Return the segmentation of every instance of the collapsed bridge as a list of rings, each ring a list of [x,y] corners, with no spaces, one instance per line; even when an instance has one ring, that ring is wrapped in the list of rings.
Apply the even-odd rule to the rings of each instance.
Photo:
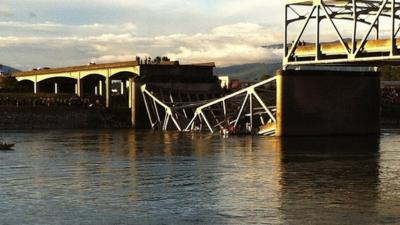
[[[229,133],[255,133],[281,136],[308,135],[375,134],[380,131],[380,74],[377,70],[376,66],[400,63],[400,40],[398,36],[400,32],[400,0],[286,0],[285,5],[285,26],[283,46],[283,70],[277,73],[276,77],[249,86],[235,92],[226,92],[222,89],[212,91],[208,88],[193,92],[205,80],[209,88],[219,84],[213,74],[214,64],[181,65],[177,62],[167,62],[156,65],[144,65],[138,61],[53,69],[16,73],[15,77],[21,82],[28,83],[35,94],[45,89],[58,93],[61,81],[67,79],[73,93],[79,95],[92,94],[104,96],[106,107],[112,107],[113,83],[117,82],[120,86],[119,94],[128,96],[129,101],[124,104],[132,109],[132,123],[135,127],[146,116],[152,129],[188,131],[201,131]]]
[[[253,133],[271,135],[275,135],[276,118],[275,95],[276,95],[275,84],[276,78],[274,77],[250,86],[230,94],[225,95],[221,97],[222,92],[209,93],[189,92],[191,91],[182,92],[170,89],[165,90],[153,86],[143,85],[141,89],[144,101],[151,126],[162,130],[173,129],[180,131],[208,131],[211,133],[220,132],[224,134]]]

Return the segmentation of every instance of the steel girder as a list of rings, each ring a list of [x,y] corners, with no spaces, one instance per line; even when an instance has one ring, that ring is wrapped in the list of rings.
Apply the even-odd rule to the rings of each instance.
[[[287,0],[285,7],[284,53],[283,66],[311,65],[322,64],[349,65],[349,64],[374,65],[374,63],[381,64],[385,61],[391,63],[400,62],[400,56],[397,45],[400,45],[400,39],[397,38],[400,31],[400,15],[397,13],[400,8],[400,0],[303,0]],[[326,21],[330,28],[323,31],[323,35],[330,35],[335,36],[336,40],[324,44],[321,40],[321,22]],[[314,39],[311,43],[305,43],[301,41],[306,31],[311,30]],[[351,28],[351,32],[342,30],[343,25],[346,28]],[[383,29],[382,26],[390,27],[389,29]],[[375,37],[371,38],[373,33],[377,33]],[[386,35],[380,35],[383,30]],[[295,23],[297,27],[292,26]],[[363,24],[363,28],[359,27]]]

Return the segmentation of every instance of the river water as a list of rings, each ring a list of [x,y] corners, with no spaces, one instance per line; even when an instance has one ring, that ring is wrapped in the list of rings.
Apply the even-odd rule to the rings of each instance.
[[[379,137],[292,138],[284,139],[261,137],[233,137],[226,139],[217,136],[170,133],[138,132],[126,130],[72,131],[10,131],[1,133],[0,138],[17,143],[14,151],[0,153],[0,225],[40,224],[63,225],[93,224],[98,225],[141,224],[400,224],[400,133],[386,132]]]

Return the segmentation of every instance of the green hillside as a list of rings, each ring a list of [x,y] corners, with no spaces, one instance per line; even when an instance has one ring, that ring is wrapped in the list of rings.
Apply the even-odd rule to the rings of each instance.
[[[217,67],[215,70],[215,74],[220,76],[223,75],[229,76],[232,78],[243,80],[252,81],[260,79],[262,76],[267,75],[271,75],[269,76],[275,75],[276,70],[280,69],[281,67],[281,63],[255,63],[253,64],[249,64],[237,65],[226,67]]]

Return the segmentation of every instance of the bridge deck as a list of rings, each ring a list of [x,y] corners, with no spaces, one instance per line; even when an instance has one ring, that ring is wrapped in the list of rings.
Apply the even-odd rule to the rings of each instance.
[[[286,0],[286,4],[298,4],[309,5],[313,5],[315,1],[313,0]],[[352,2],[352,0],[325,0],[324,3],[327,4],[333,4],[338,5],[347,4]]]
[[[317,53],[317,47],[315,43],[309,43],[301,44],[295,48],[293,58],[287,65],[299,65],[332,64],[345,64],[349,66],[354,64],[357,65],[361,65],[378,66],[384,64],[400,64],[400,54],[399,56],[400,48],[396,46],[400,46],[400,38],[395,40],[395,50],[393,56],[391,53],[392,43],[390,39],[372,40],[366,41],[362,51],[356,57],[352,58],[351,50],[347,50],[340,42],[322,43],[320,45],[320,52],[318,61],[316,57]],[[352,41],[345,41],[348,47],[352,45]],[[361,46],[361,41],[357,41],[357,48]],[[287,46],[291,49],[291,44]]]
[[[27,71],[14,73],[13,75],[16,77],[20,77],[38,75],[51,74],[62,73],[71,72],[84,71],[95,70],[113,68],[128,67],[137,66],[140,64],[136,61],[125,61],[127,62],[108,63],[100,64],[86,65],[76,66],[57,68],[53,68],[37,70]]]
[[[391,39],[385,39],[383,40],[368,40],[364,47],[364,53],[377,53],[382,54],[391,52]],[[321,43],[321,53],[328,56],[331,55],[345,55],[349,53],[343,46],[339,41],[338,42],[328,43]],[[316,52],[316,43],[309,43],[302,46],[298,46],[295,52],[297,57],[306,57],[315,56]],[[396,46],[400,46],[400,39],[396,39]],[[349,46],[351,45],[351,41],[347,41],[347,45]],[[359,47],[362,41],[358,41],[357,47]]]
[[[286,66],[328,64],[352,65],[357,64],[372,66],[390,63],[400,64],[400,49],[396,46],[400,46],[399,36],[400,32],[399,22],[400,0],[322,0],[286,0],[285,15],[285,39],[284,44],[285,56],[283,64]],[[323,36],[335,37],[334,42],[328,43],[322,43]],[[301,40],[305,39],[306,34],[308,39],[314,37],[312,41],[316,43],[302,44]],[[322,27],[322,21],[327,26]]]

